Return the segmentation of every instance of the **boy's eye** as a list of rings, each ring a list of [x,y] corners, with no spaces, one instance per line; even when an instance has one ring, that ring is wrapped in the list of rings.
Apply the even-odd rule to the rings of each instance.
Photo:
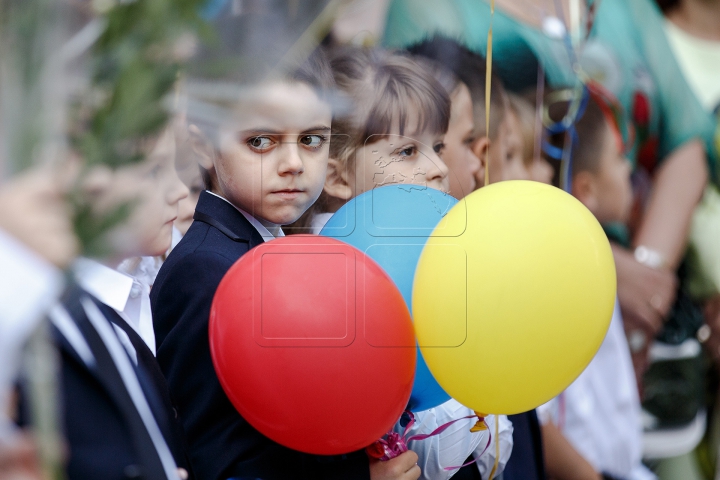
[[[439,142],[441,143],[438,143],[433,146],[433,151],[434,149],[435,153],[440,154],[445,147],[445,145],[443,142]]]
[[[273,142],[270,138],[261,136],[253,137],[247,140],[247,144],[254,149],[259,150],[265,150],[271,147]]]
[[[319,135],[305,135],[300,137],[300,143],[306,146],[313,148],[320,148],[326,142],[326,137]]]

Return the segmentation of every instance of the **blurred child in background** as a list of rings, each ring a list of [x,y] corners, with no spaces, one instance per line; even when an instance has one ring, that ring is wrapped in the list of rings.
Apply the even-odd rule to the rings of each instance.
[[[172,130],[168,127],[159,138],[148,158],[148,164],[143,172],[128,171],[126,179],[121,171],[113,175],[120,177],[116,180],[115,197],[104,195],[97,203],[98,208],[105,208],[104,203],[117,204],[125,194],[129,202],[138,202],[124,226],[107,237],[115,253],[115,261],[120,260],[116,270],[96,262],[85,259],[79,261],[77,267],[78,282],[87,291],[115,310],[132,329],[136,331],[154,354],[155,350],[155,339],[149,294],[162,261],[162,257],[169,248],[173,225],[178,216],[179,202],[188,196],[188,191],[177,175],[175,168],[175,141]],[[97,188],[103,188],[103,182],[113,182],[112,177],[102,178],[99,174],[94,181],[98,182]]]
[[[205,188],[198,156],[193,148],[185,118],[177,122],[174,129],[176,142],[175,168],[179,177],[188,189],[189,193],[187,197],[181,200],[179,206],[178,217],[174,223],[175,229],[173,233],[173,248],[186,233],[193,221],[194,212],[201,193]]]
[[[580,376],[557,398],[540,408],[544,422],[543,433],[548,474],[557,479],[601,479],[646,480],[656,477],[642,465],[642,429],[640,421],[640,406],[628,344],[624,333],[621,315],[617,303],[609,329],[597,354]],[[600,223],[622,222],[628,218],[632,202],[632,191],[630,181],[630,164],[624,156],[622,143],[618,128],[603,98],[590,87],[586,92],[589,96],[586,108],[575,125],[577,136],[572,152],[572,194],[592,212]],[[563,146],[564,138],[554,138],[555,145]]]
[[[529,177],[521,156],[522,149],[520,134],[512,130],[515,125],[509,117],[511,113],[508,105],[507,94],[498,79],[493,76],[491,82],[489,131],[486,131],[486,69],[485,60],[456,41],[445,37],[436,36],[408,48],[416,55],[436,62],[455,75],[470,90],[473,112],[473,135],[468,137],[468,144],[475,155],[481,159],[481,167],[476,173],[476,189],[485,185],[485,169],[489,168],[489,183],[506,180]],[[537,416],[534,410],[523,414],[510,416],[513,430],[512,455],[505,466],[504,477],[511,480],[545,479],[542,450],[542,441]],[[477,471],[466,467],[457,474],[472,478]],[[462,176],[461,170],[453,169],[458,177]],[[448,158],[449,165],[454,165],[454,159]]]
[[[135,321],[142,318],[142,312],[128,309],[134,286],[134,279],[111,268],[126,258],[161,254],[169,247],[172,224],[176,217],[178,201],[188,193],[175,174],[172,139],[166,132],[157,139],[147,141],[141,148],[152,151],[143,161],[111,170],[103,166],[92,169],[82,183],[82,194],[88,197],[94,217],[102,217],[126,208],[128,213],[101,238],[107,250],[105,264],[87,259],[78,259],[73,267],[78,284],[71,284],[61,299],[49,312],[51,338],[57,347],[59,359],[59,404],[61,408],[61,427],[67,447],[66,476],[71,479],[98,478],[118,478],[140,471],[149,478],[168,479],[187,478],[189,466],[186,459],[182,432],[173,414],[173,406],[163,378],[152,352],[139,334]],[[26,423],[30,399],[23,387],[20,396],[20,423]],[[56,221],[62,221],[62,213],[55,209]]]
[[[485,186],[485,170],[489,168],[489,182],[493,183],[503,179],[504,165],[507,161],[507,138],[508,130],[507,117],[508,103],[507,94],[502,84],[496,76],[491,75],[490,110],[490,128],[486,132],[486,71],[485,58],[471,51],[457,41],[443,36],[435,36],[406,48],[409,52],[420,57],[424,57],[437,62],[454,74],[468,89],[472,103],[474,129],[472,136],[465,138],[470,148],[481,161],[481,167],[475,174],[477,187]]]
[[[532,103],[522,96],[515,93],[509,93],[508,95],[512,116],[511,129],[519,133],[522,143],[522,158],[526,169],[529,170],[529,179],[535,181],[551,185],[554,174],[553,168],[541,154],[539,150],[540,144],[537,140],[541,133],[536,131],[542,127],[538,124],[536,111]]]

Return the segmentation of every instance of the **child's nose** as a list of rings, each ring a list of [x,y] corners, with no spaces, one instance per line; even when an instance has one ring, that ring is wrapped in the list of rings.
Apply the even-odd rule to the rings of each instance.
[[[296,144],[285,144],[285,148],[281,155],[279,166],[279,174],[290,174],[295,175],[303,173],[304,169],[304,163],[300,155],[299,148]]]
[[[427,182],[436,181],[442,181],[446,179],[449,173],[449,169],[442,159],[440,158],[438,154],[433,151],[430,155],[428,155],[429,165],[427,169],[426,178]]]
[[[189,195],[189,190],[179,177],[175,169],[173,169],[172,174],[170,178],[171,186],[168,190],[168,202],[170,205],[178,203],[179,201],[188,197]]]

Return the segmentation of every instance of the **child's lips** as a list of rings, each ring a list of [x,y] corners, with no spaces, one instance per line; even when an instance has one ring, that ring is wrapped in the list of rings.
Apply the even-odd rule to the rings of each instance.
[[[279,190],[271,192],[272,194],[284,199],[291,200],[296,198],[303,194],[305,190],[297,189],[282,189],[284,190]]]

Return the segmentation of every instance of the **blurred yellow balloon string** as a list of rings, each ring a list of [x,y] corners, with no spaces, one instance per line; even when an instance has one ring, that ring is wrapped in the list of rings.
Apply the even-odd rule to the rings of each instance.
[[[486,81],[485,104],[485,131],[488,135],[490,131],[490,104],[492,72],[492,53],[493,49],[492,40],[492,31],[494,15],[494,0],[490,0],[490,24],[488,32],[486,66]],[[499,462],[499,417],[495,418],[495,458],[492,470],[488,478],[494,478]],[[486,158],[485,179],[485,186],[489,185],[489,171],[490,167],[489,156],[489,150]],[[488,429],[484,419],[485,415],[478,414],[482,419],[482,423],[485,429]],[[478,422],[474,428],[476,428],[480,422]],[[492,148],[491,144],[488,148]]]
[[[499,464],[500,453],[499,440],[499,418],[500,417],[496,416],[495,423],[495,458],[492,470],[488,478],[494,478]]]
[[[494,0],[490,0],[490,24],[488,32],[486,66],[486,77],[485,100],[485,131],[487,136],[489,131],[490,115],[490,101],[491,89],[492,67],[492,30],[494,14]],[[489,151],[492,146],[491,142],[488,147],[488,152],[486,156],[485,173],[484,182],[485,186],[489,185],[489,172],[490,166],[489,155]]]
[[[498,467],[499,461],[499,418],[500,417],[496,416],[495,421],[495,432],[494,436],[495,444],[495,458],[492,471],[488,478],[494,478],[496,472]],[[478,418],[478,420],[469,432],[473,433],[488,430],[488,426],[486,420],[488,415],[477,411],[474,411]]]

